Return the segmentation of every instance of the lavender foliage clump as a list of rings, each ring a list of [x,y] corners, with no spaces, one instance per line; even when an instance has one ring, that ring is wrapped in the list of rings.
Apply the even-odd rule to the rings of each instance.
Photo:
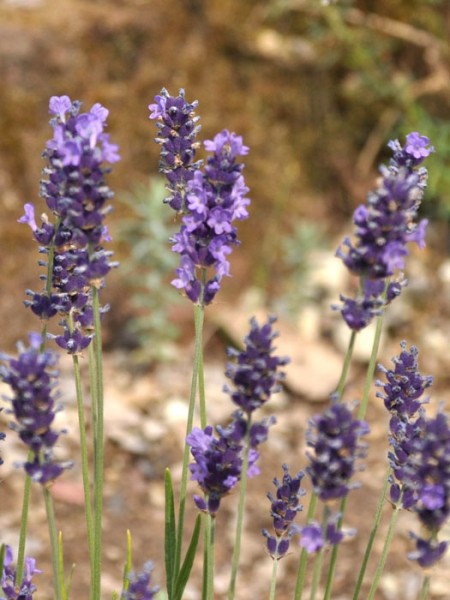
[[[426,219],[417,222],[417,215],[427,181],[427,169],[420,164],[434,151],[428,138],[413,131],[407,138],[403,148],[397,139],[388,144],[393,153],[389,166],[381,165],[380,170],[381,175],[377,191],[369,193],[366,204],[359,206],[354,213],[354,223],[356,227],[354,243],[347,237],[335,254],[341,258],[349,270],[363,280],[380,281],[380,292],[375,296],[373,288],[364,284],[355,300],[342,296],[342,305],[338,307],[350,328],[357,331],[365,327],[375,315],[379,314],[383,306],[399,294],[405,282],[391,282],[385,298],[383,291],[387,279],[404,268],[405,258],[409,253],[407,244],[414,241],[421,249],[425,244]]]
[[[242,351],[229,348],[227,353],[236,360],[227,364],[226,376],[233,382],[233,389],[225,385],[224,390],[229,394],[233,402],[242,409],[245,413],[250,414],[269,400],[272,394],[281,390],[279,383],[286,375],[278,369],[289,363],[289,358],[274,355],[276,348],[273,344],[273,340],[278,336],[277,332],[273,331],[272,326],[276,319],[272,317],[261,327],[253,317],[250,323],[251,327],[249,334],[244,339],[245,347]]]
[[[102,245],[110,239],[104,220],[112,208],[109,203],[113,195],[105,180],[110,168],[103,164],[120,161],[117,145],[110,142],[109,135],[104,132],[108,110],[99,104],[95,104],[88,113],[80,113],[81,102],[72,102],[68,96],[50,98],[51,125],[53,129],[53,138],[48,141],[43,155],[47,162],[41,183],[41,194],[54,217],[53,224],[46,214],[42,214],[40,226],[36,222],[34,205],[30,203],[25,205],[25,215],[18,220],[28,224],[40,246],[40,252],[47,256],[47,260],[39,263],[50,271],[43,278],[46,283],[43,292],[26,291],[31,298],[24,303],[40,318],[47,319],[59,314],[63,317],[64,335],[55,337],[57,344],[71,354],[79,353],[90,343],[93,326],[93,311],[90,291],[93,287],[100,289],[103,285],[104,278],[111,268],[117,264],[111,261],[112,252],[106,251]]]
[[[143,570],[137,573],[130,573],[128,576],[128,584],[127,589],[124,589],[121,595],[121,600],[154,600],[156,593],[160,590],[159,586],[151,586],[151,573],[153,569],[153,562],[147,562],[144,566]]]
[[[267,539],[267,548],[272,558],[277,560],[283,557],[289,549],[291,537],[296,533],[293,523],[297,513],[303,509],[303,506],[299,504],[299,499],[307,492],[299,487],[304,476],[304,471],[299,471],[295,477],[290,476],[288,467],[285,463],[283,466],[284,474],[281,482],[276,478],[272,481],[276,487],[276,498],[269,492],[267,495],[271,503],[271,515],[275,532],[275,536],[271,535],[265,528],[262,532]]]
[[[200,163],[190,163],[195,154],[196,143],[193,141],[198,130],[192,115],[193,105],[187,104],[181,91],[178,98],[170,97],[164,89],[155,99],[156,103],[150,105],[151,118],[157,118],[160,129],[157,141],[162,144],[161,160],[162,168],[169,181],[169,189],[172,193],[168,203],[176,209],[184,212],[179,233],[174,234],[172,250],[180,255],[180,267],[176,269],[176,278],[171,282],[175,287],[183,291],[193,303],[209,305],[219,290],[222,277],[230,275],[230,266],[227,257],[232,251],[232,247],[239,244],[236,227],[232,224],[236,220],[242,220],[248,217],[246,207],[250,202],[246,195],[248,190],[242,175],[243,164],[235,162],[238,157],[248,154],[249,148],[243,144],[242,137],[223,129],[213,140],[207,140],[204,144],[207,151],[211,153],[203,170],[199,169]]]
[[[307,445],[313,449],[314,453],[306,452],[310,463],[306,470],[311,479],[314,491],[322,501],[326,501],[346,496],[350,490],[355,488],[359,485],[350,481],[355,471],[357,459],[365,457],[366,453],[366,445],[362,442],[361,437],[369,432],[368,424],[363,420],[353,419],[351,410],[346,403],[338,403],[334,398],[332,405],[321,415],[316,415],[311,419],[306,435]]]
[[[3,572],[1,576],[1,588],[4,595],[1,600],[32,600],[36,587],[32,580],[34,575],[42,573],[42,571],[36,569],[36,560],[30,557],[25,557],[24,574],[19,588],[16,584],[17,572],[12,566],[13,557],[12,548],[6,544],[5,552]]]
[[[21,440],[27,445],[33,456],[32,460],[25,462],[24,467],[27,474],[34,480],[44,485],[53,481],[67,468],[72,464],[68,462],[56,462],[53,457],[53,449],[62,431],[58,431],[52,428],[56,413],[61,408],[55,404],[56,396],[54,391],[58,374],[55,369],[58,359],[56,354],[51,351],[41,351],[42,338],[36,334],[30,334],[30,346],[27,348],[20,344],[18,358],[2,355],[1,358],[5,364],[0,365],[0,376],[4,382],[10,385],[13,397],[9,398],[12,407],[10,411],[14,416],[15,422],[10,425],[18,433]]]

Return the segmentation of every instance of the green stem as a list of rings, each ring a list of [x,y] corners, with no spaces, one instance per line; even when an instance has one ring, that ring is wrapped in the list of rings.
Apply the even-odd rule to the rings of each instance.
[[[352,356],[356,338],[357,331],[352,330],[350,338],[348,347],[346,353],[342,370],[340,378],[337,386],[336,393],[340,401],[342,398],[344,389],[347,378]]]
[[[21,515],[19,539],[18,553],[16,573],[16,585],[20,588],[23,578],[25,559],[25,551],[27,527],[29,507],[31,482],[30,476],[26,474],[25,479],[24,490],[22,502],[22,511]],[[29,451],[28,456],[28,461],[31,461],[34,455],[33,452]]]
[[[104,421],[103,423],[104,410],[103,401],[104,397],[102,363],[102,351],[101,330],[99,296],[98,290],[94,287],[92,288],[93,298],[94,322],[94,329],[95,335],[93,340],[95,353],[96,397],[96,415],[97,419],[96,426],[94,433],[96,452],[94,458],[94,563],[93,591],[92,596],[94,600],[101,600],[101,581],[102,519],[103,497],[104,433]]]
[[[383,313],[377,317],[376,324],[376,329],[369,363],[364,388],[362,401],[359,407],[358,416],[359,419],[364,419],[366,413],[370,389],[375,371],[382,330],[384,313]],[[383,295],[385,297],[388,287],[389,279],[386,279],[385,289]]]
[[[385,477],[383,489],[381,494],[376,513],[374,522],[371,531],[366,549],[361,566],[352,600],[358,600],[359,595],[367,566],[369,557],[371,553],[372,547],[381,518],[382,511],[384,506],[387,490],[389,483],[389,478],[391,471],[391,467],[389,466]]]
[[[270,591],[269,600],[275,600],[275,594],[277,579],[277,577],[278,559],[274,558],[273,560],[272,575],[271,580]]]
[[[214,562],[215,542],[215,524],[216,520],[209,514],[205,517],[209,522],[207,528],[209,532],[208,546],[207,573],[207,584],[206,586],[207,592],[206,596],[207,600],[213,600],[214,596]]]
[[[245,498],[247,478],[247,473],[249,460],[250,442],[251,418],[251,414],[248,414],[247,429],[244,441],[244,454],[241,475],[239,500],[237,518],[236,532],[231,571],[230,585],[228,595],[228,600],[234,600],[238,567],[239,563],[244,514]]]
[[[430,586],[430,576],[424,576],[421,589],[420,594],[419,600],[427,600]]]
[[[329,600],[331,597],[332,584],[334,579],[334,575],[336,566],[339,543],[333,546],[331,554],[330,563],[327,576],[326,587],[324,596],[324,600]],[[344,512],[346,506],[347,496],[344,496],[341,501],[339,511],[340,515],[339,519],[337,523],[337,529],[340,530],[342,526]]]
[[[49,531],[51,549],[54,587],[56,600],[62,600],[61,575],[59,565],[59,547],[55,519],[53,501],[49,489],[43,486],[44,499],[46,508],[47,520]]]
[[[84,503],[88,541],[89,552],[91,573],[91,578],[94,570],[94,538],[93,519],[89,475],[88,452],[86,437],[86,429],[82,390],[80,370],[78,356],[72,355],[73,362],[77,402],[80,440],[82,474],[84,494]]]
[[[186,431],[186,436],[192,432],[194,414],[196,393],[202,354],[203,333],[204,311],[204,306],[202,304],[194,306],[195,330],[195,344],[193,368]],[[183,535],[188,471],[190,448],[186,442],[184,448],[180,494],[178,524],[176,544],[174,573],[178,574],[181,562],[181,554]]]
[[[379,580],[383,571],[391,541],[393,537],[395,527],[401,507],[401,498],[399,502],[395,508],[392,515],[387,535],[385,541],[383,549],[377,568],[367,600],[373,600],[376,590],[378,586]]]
[[[308,554],[305,548],[302,548],[299,564],[294,599],[296,600],[300,600],[302,596],[304,585],[308,555]],[[310,523],[314,517],[316,507],[318,498],[317,494],[312,493],[309,506],[308,511],[306,518],[306,524]]]
[[[322,546],[322,548],[317,555],[314,566],[312,581],[309,600],[315,600],[316,595],[319,583],[322,570],[323,562],[324,551]]]

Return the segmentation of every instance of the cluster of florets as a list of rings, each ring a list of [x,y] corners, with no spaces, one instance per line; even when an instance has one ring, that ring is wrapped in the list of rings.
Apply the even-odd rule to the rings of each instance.
[[[450,514],[450,429],[447,417],[441,412],[434,418],[427,418],[423,405],[428,402],[428,398],[423,396],[426,389],[432,385],[433,377],[421,375],[418,369],[418,350],[414,346],[407,350],[406,342],[401,342],[401,354],[393,359],[395,370],[390,370],[380,367],[387,379],[386,384],[377,380],[377,385],[383,389],[383,393],[378,393],[391,415],[390,424],[390,446],[389,459],[392,471],[390,496],[393,503],[415,511],[429,537],[421,537],[411,534],[416,543],[416,551],[410,554],[410,558],[417,560],[421,566],[426,567],[438,561],[447,549],[447,542],[438,540],[437,534]]]
[[[3,572],[1,576],[1,588],[4,595],[0,600],[32,600],[33,594],[37,589],[32,581],[33,575],[43,573],[36,568],[36,560],[30,557],[25,558],[24,572],[20,587],[16,586],[17,572],[11,565],[13,560],[12,548],[6,544],[5,550]]]
[[[414,490],[416,501],[413,507],[423,527],[423,531],[429,532],[427,537],[412,536],[416,542],[416,551],[410,554],[410,558],[418,561],[421,566],[426,567],[431,565],[438,561],[446,551],[448,545],[448,541],[438,541],[437,534],[449,517],[450,511],[450,429],[447,416],[439,412],[435,418],[425,419],[422,434],[411,441],[412,447],[412,458],[404,468],[403,479],[405,486]]]
[[[303,509],[303,506],[299,504],[299,499],[307,492],[299,487],[304,476],[304,472],[300,470],[294,478],[289,473],[288,465],[283,465],[284,474],[281,482],[275,477],[273,482],[277,489],[275,498],[270,492],[267,495],[271,503],[271,515],[275,532],[275,536],[269,534],[266,529],[261,530],[263,534],[267,539],[267,548],[271,556],[275,561],[281,558],[285,555],[289,548],[291,538],[297,530],[292,526],[297,513]]]
[[[5,362],[0,368],[0,375],[3,381],[11,386],[12,394],[10,401],[13,408],[9,411],[14,415],[15,421],[10,426],[17,431],[21,440],[27,445],[33,455],[33,459],[24,463],[25,472],[34,480],[44,485],[56,479],[71,463],[55,462],[53,458],[53,448],[59,436],[62,431],[56,431],[51,427],[59,407],[55,403],[55,395],[54,390],[58,374],[55,368],[58,358],[56,354],[51,351],[41,351],[42,338],[37,334],[30,334],[30,345],[27,349],[19,343],[19,356],[15,358],[4,355],[0,356]]]
[[[316,521],[310,521],[307,525],[298,528],[300,535],[300,545],[310,554],[321,551],[324,546],[328,547],[337,545],[344,539],[344,533],[339,526],[340,513],[335,513],[330,516],[325,524],[321,524]],[[354,530],[345,532],[349,535],[353,534]]]
[[[331,407],[325,410],[323,414],[314,416],[311,420],[306,435],[307,444],[315,451],[306,453],[310,463],[306,470],[311,479],[314,491],[322,501],[326,501],[345,497],[351,489],[355,489],[359,484],[350,481],[355,471],[357,459],[366,457],[366,444],[362,442],[361,437],[369,432],[368,424],[364,420],[353,419],[351,409],[344,403],[340,403],[333,397]]]
[[[413,345],[408,352],[405,340],[401,344],[401,353],[393,358],[394,370],[388,370],[379,364],[379,369],[385,373],[387,382],[376,381],[377,386],[382,388],[382,392],[377,392],[377,396],[383,398],[385,407],[390,412],[389,433],[390,450],[388,456],[393,474],[391,481],[390,495],[392,502],[396,504],[400,502],[403,508],[409,508],[416,503],[416,495],[414,487],[409,486],[405,480],[405,470],[414,459],[413,449],[415,440],[420,439],[422,435],[426,420],[423,408],[423,404],[427,402],[429,398],[423,398],[424,391],[432,385],[433,377],[421,375],[418,369],[418,350]]]
[[[354,217],[356,244],[352,243],[348,237],[342,242],[348,251],[339,246],[336,254],[344,263],[350,271],[360,277],[362,281],[370,280],[381,281],[379,295],[374,295],[374,288],[364,285],[355,300],[341,296],[343,304],[338,308],[351,329],[358,330],[366,326],[374,315],[378,314],[384,305],[397,296],[406,282],[397,283],[395,289],[387,290],[387,297],[383,292],[387,279],[404,268],[405,258],[409,253],[406,245],[410,242],[416,242],[421,249],[425,244],[426,219],[416,223],[417,214],[427,182],[427,170],[419,165],[435,150],[429,146],[430,140],[414,131],[407,136],[404,148],[398,141],[390,141],[389,146],[394,152],[388,168],[382,164],[380,168],[381,176],[379,186],[375,192],[369,194],[366,204],[360,206],[355,210]]]
[[[153,562],[147,562],[141,572],[128,574],[128,584],[126,589],[124,589],[121,595],[121,600],[152,600],[160,589],[159,586],[151,586],[151,573],[153,569]]]
[[[272,324],[276,321],[275,317],[270,317],[264,325],[260,326],[254,317],[250,320],[251,329],[244,341],[246,347],[241,351],[229,348],[227,353],[236,360],[227,364],[226,375],[233,382],[233,389],[227,386],[223,388],[228,393],[235,404],[248,414],[259,408],[269,400],[271,395],[281,389],[279,382],[286,375],[278,369],[289,362],[289,357],[274,356],[276,348],[272,342],[279,334],[272,329]]]
[[[41,182],[41,195],[45,198],[48,209],[54,214],[55,222],[51,223],[47,215],[42,214],[40,227],[36,223],[34,207],[31,203],[25,205],[25,215],[18,221],[28,223],[40,245],[40,252],[47,255],[47,261],[40,261],[40,265],[47,267],[46,286],[42,293],[26,290],[30,298],[25,303],[37,315],[43,319],[48,319],[59,313],[65,320],[70,313],[73,325],[63,322],[67,330],[64,336],[58,336],[55,341],[70,353],[79,352],[90,343],[89,333],[93,327],[93,313],[90,291],[93,286],[100,288],[103,284],[103,278],[116,263],[110,261],[112,253],[104,250],[102,243],[110,240],[103,220],[112,209],[108,203],[113,195],[106,183],[105,175],[110,171],[103,163],[114,163],[120,159],[117,145],[110,143],[108,134],[104,133],[108,111],[97,102],[88,113],[80,113],[81,102],[72,102],[68,96],[50,98],[50,112],[53,116],[50,122],[53,128],[53,138],[48,141],[43,155],[49,163],[43,172],[44,178]]]
[[[187,183],[193,178],[194,172],[202,166],[203,162],[201,160],[194,162],[196,151],[201,144],[195,140],[197,135],[201,128],[198,124],[200,117],[195,115],[195,110],[198,105],[197,100],[190,104],[185,100],[184,90],[180,89],[178,97],[171,97],[164,87],[160,95],[155,96],[155,103],[149,105],[151,119],[156,119],[156,125],[159,130],[155,141],[161,145],[159,170],[166,175],[168,181],[167,188],[171,195],[165,201],[175,210],[179,212],[188,212],[185,195]]]
[[[191,446],[191,452],[195,462],[189,465],[192,480],[196,480],[204,493],[204,497],[194,494],[194,500],[198,508],[209,513],[215,517],[223,497],[229,493],[237,484],[241,478],[244,454],[244,443],[248,430],[248,422],[243,416],[242,411],[236,411],[230,424],[226,428],[216,426],[217,438],[212,427],[208,426],[203,430],[199,428],[193,428],[192,432],[186,437],[187,444]],[[274,423],[274,417],[250,425],[249,442],[250,446],[247,472],[247,476],[252,477],[260,472],[256,464],[260,453],[255,449],[267,439],[269,426]]]
[[[194,105],[186,102],[182,93],[176,98],[170,97],[164,89],[162,94],[155,97],[156,103],[149,106],[151,113],[150,118],[159,119],[160,131],[157,140],[162,146],[161,169],[169,180],[169,189],[172,194],[168,201],[175,209],[183,212],[180,232],[174,235],[172,250],[180,254],[180,267],[176,269],[176,277],[171,283],[178,289],[183,290],[192,302],[207,305],[213,300],[219,289],[222,278],[230,275],[227,257],[232,251],[232,246],[239,244],[236,228],[232,223],[236,220],[242,220],[248,217],[246,207],[250,202],[246,195],[248,190],[241,173],[244,165],[236,163],[237,157],[248,154],[249,148],[243,144],[242,137],[223,129],[213,140],[204,141],[206,150],[213,153],[203,170],[199,170],[200,163],[192,163],[197,143],[193,141],[198,130],[192,112]],[[211,268],[215,273],[211,276],[207,273]]]

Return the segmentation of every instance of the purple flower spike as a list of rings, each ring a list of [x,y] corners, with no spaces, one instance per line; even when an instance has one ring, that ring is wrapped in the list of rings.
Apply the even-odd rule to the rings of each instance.
[[[299,487],[304,476],[304,472],[300,471],[294,478],[289,474],[288,466],[283,464],[284,475],[281,483],[276,477],[273,482],[277,489],[275,498],[271,493],[267,495],[271,503],[271,515],[273,519],[273,524],[275,532],[275,536],[270,535],[264,528],[262,532],[267,539],[267,548],[271,557],[275,560],[282,558],[286,553],[289,547],[291,538],[297,532],[297,528],[293,522],[298,512],[304,508],[299,503],[299,499],[307,492]]]
[[[32,581],[33,575],[43,573],[36,568],[36,560],[30,557],[25,557],[25,566],[22,581],[20,587],[16,586],[17,572],[12,566],[13,558],[12,548],[6,544],[3,572],[1,575],[1,586],[5,600],[32,600],[33,595],[37,588]]]
[[[235,358],[235,362],[228,362],[226,376],[233,382],[233,388],[225,386],[223,390],[229,393],[233,402],[245,412],[249,414],[267,402],[272,394],[280,391],[279,381],[284,377],[284,373],[278,370],[289,362],[289,358],[275,356],[274,353],[276,349],[272,342],[278,333],[272,330],[272,324],[276,321],[275,317],[270,317],[264,325],[259,326],[255,318],[250,321],[251,328],[249,334],[244,338],[245,350],[239,351],[229,348],[227,353]]]
[[[10,399],[15,420],[10,426],[16,430],[23,442],[27,445],[34,455],[32,460],[24,464],[25,471],[30,475],[32,479],[44,485],[56,479],[72,463],[56,463],[53,458],[53,448],[61,432],[54,430],[51,426],[59,407],[55,406],[55,395],[53,391],[56,383],[57,375],[55,369],[57,362],[57,355],[50,351],[40,352],[40,337],[30,335],[30,346],[26,348],[19,344],[19,356],[15,358],[4,355],[0,356],[5,364],[0,365],[0,378],[11,387],[12,395]]]
[[[392,276],[404,267],[406,257],[409,253],[407,243],[416,242],[420,248],[424,247],[427,220],[417,221],[417,217],[427,180],[427,169],[418,166],[435,150],[427,147],[430,139],[415,132],[408,135],[404,148],[397,140],[387,144],[393,152],[393,156],[388,167],[383,164],[380,168],[381,175],[377,191],[369,193],[366,204],[358,207],[354,213],[355,241],[346,238],[336,252],[350,271],[369,284]],[[365,285],[364,293],[353,301],[342,296],[344,304],[340,309],[347,324],[356,331],[366,326],[374,314],[378,314],[386,303],[385,299],[367,290]],[[388,290],[387,301],[391,301],[401,291],[398,287]]]
[[[130,573],[128,576],[128,589],[123,591],[121,595],[121,600],[153,600],[156,594],[160,590],[159,586],[150,586],[151,574],[154,565],[150,562],[147,562],[141,572],[135,573]]]
[[[346,496],[350,490],[359,485],[350,481],[355,471],[356,459],[365,457],[366,451],[366,446],[361,440],[361,436],[368,434],[369,430],[367,423],[361,420],[353,419],[351,411],[345,403],[338,403],[334,398],[332,406],[326,410],[323,415],[317,415],[311,419],[306,435],[307,445],[315,450],[313,454],[307,453],[310,463],[306,470],[311,478],[315,492],[321,500],[326,501]]]
[[[164,88],[150,107],[150,118],[156,119],[159,130],[156,141],[161,144],[160,169],[167,177],[170,196],[166,200],[172,208],[183,214],[180,231],[172,239],[172,250],[180,255],[180,267],[176,269],[176,278],[171,282],[177,289],[182,290],[193,303],[206,305],[212,302],[220,288],[222,278],[230,275],[230,265],[227,257],[232,251],[232,247],[238,245],[237,232],[234,221],[248,218],[247,207],[251,201],[245,196],[249,190],[242,175],[243,165],[236,162],[238,157],[246,155],[250,149],[243,144],[242,137],[225,130],[216,135],[214,140],[205,141],[205,148],[214,154],[208,157],[206,166],[201,171],[202,161],[193,162],[199,143],[194,140],[200,128],[197,124],[199,117],[195,116],[196,102],[189,104],[184,97],[184,91],[180,90],[179,97],[171,97]]]

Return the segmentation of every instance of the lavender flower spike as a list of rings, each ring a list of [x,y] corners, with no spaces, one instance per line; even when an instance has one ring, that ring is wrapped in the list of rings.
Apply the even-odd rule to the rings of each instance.
[[[25,564],[24,575],[19,589],[16,585],[17,571],[11,566],[13,558],[12,548],[7,544],[5,555],[3,572],[1,575],[1,588],[4,594],[4,600],[32,600],[33,595],[37,587],[33,584],[32,579],[34,575],[43,572],[35,568],[36,560],[30,557],[25,557]]]
[[[405,244],[414,240],[421,248],[424,244],[425,220],[418,225],[415,221],[426,184],[427,172],[424,167],[416,168],[434,151],[433,147],[427,148],[430,139],[415,132],[407,135],[405,147],[401,147],[398,141],[390,142],[389,147],[395,152],[389,166],[380,166],[381,180],[376,192],[369,194],[366,205],[359,206],[354,213],[354,222],[356,226],[356,246],[346,239],[343,244],[349,249],[346,255],[340,247],[337,253],[352,272],[373,279],[385,278],[393,275],[396,269],[402,269],[404,265],[404,257],[409,253]]]
[[[299,487],[304,476],[304,472],[300,471],[294,478],[289,474],[288,466],[283,464],[284,475],[281,483],[276,477],[273,482],[276,487],[276,498],[273,497],[271,493],[267,495],[271,503],[271,515],[273,519],[273,525],[275,532],[275,536],[269,534],[264,528],[262,532],[267,539],[267,548],[274,561],[283,557],[289,549],[290,541],[296,530],[293,526],[293,522],[298,512],[302,510],[303,506],[299,504],[299,498],[307,492]]]
[[[414,132],[407,136],[404,148],[398,141],[392,141],[388,144],[393,152],[393,156],[388,167],[383,164],[380,168],[381,175],[377,191],[369,193],[366,204],[358,206],[354,213],[355,241],[346,238],[336,252],[350,271],[358,276],[365,283],[355,299],[340,296],[343,304],[332,308],[341,311],[343,318],[351,329],[358,331],[368,325],[374,316],[381,314],[384,306],[400,294],[402,288],[407,282],[403,279],[390,282],[385,296],[383,292],[387,279],[404,269],[406,255],[410,254],[406,245],[415,241],[420,248],[424,247],[427,220],[417,221],[417,214],[420,206],[427,180],[427,171],[421,164],[435,149],[429,146],[429,138]]]
[[[322,501],[326,501],[346,496],[350,490],[355,488],[359,485],[350,481],[355,471],[356,459],[365,457],[366,451],[366,445],[360,440],[361,436],[368,434],[369,428],[365,421],[353,419],[350,408],[344,403],[340,403],[332,398],[332,406],[326,410],[323,415],[317,415],[311,419],[306,435],[307,443],[309,447],[313,448],[314,453],[307,453],[310,463],[306,470],[311,478],[315,492]]]
[[[14,413],[15,421],[10,427],[18,432],[20,438],[34,454],[33,459],[24,464],[25,471],[33,480],[37,481],[43,485],[47,485],[56,479],[64,470],[72,465],[68,462],[55,462],[53,458],[53,448],[61,432],[55,430],[51,427],[57,410],[54,391],[57,375],[55,368],[58,359],[56,354],[50,351],[40,352],[41,338],[38,334],[30,334],[30,345],[27,349],[23,345],[19,345],[19,357],[15,358],[4,355],[0,357],[6,364],[0,365],[0,376],[4,382],[10,385],[12,392],[11,402],[12,408],[9,412]]]
[[[270,317],[264,325],[260,326],[254,317],[250,322],[251,328],[249,333],[245,338],[245,347],[243,351],[238,351],[229,347],[228,354],[235,358],[235,362],[228,363],[226,374],[233,384],[233,388],[225,386],[223,390],[229,393],[233,402],[245,412],[249,414],[264,404],[270,398],[271,394],[280,391],[279,383],[285,374],[278,369],[289,362],[289,358],[273,355],[276,349],[271,342],[279,334],[272,330],[272,324],[276,321],[276,317]]]
[[[165,200],[175,211],[187,212],[186,201],[186,185],[193,178],[194,172],[202,166],[203,161],[194,162],[196,151],[200,145],[195,139],[201,127],[197,124],[200,118],[194,114],[199,102],[188,103],[184,96],[184,90],[180,89],[178,97],[171,97],[164,87],[160,95],[155,96],[155,103],[149,104],[150,119],[156,119],[156,125],[159,130],[155,141],[161,145],[160,162],[160,171],[166,175],[168,182],[167,188],[171,195]]]
[[[46,276],[42,277],[46,282],[44,292],[26,291],[30,299],[24,302],[39,318],[48,319],[58,314],[62,315],[66,333],[57,337],[57,343],[71,353],[79,352],[89,344],[91,339],[89,334],[93,328],[92,287],[99,289],[104,286],[104,278],[111,268],[118,265],[111,260],[112,253],[104,249],[103,245],[109,238],[104,222],[105,217],[112,209],[109,203],[114,195],[106,183],[106,176],[110,169],[105,163],[115,163],[120,159],[117,145],[111,143],[105,131],[108,110],[99,104],[94,104],[88,113],[80,113],[81,102],[72,102],[68,96],[53,96],[49,103],[53,136],[47,143],[43,155],[47,162],[41,183],[41,194],[54,217],[54,224],[45,213],[40,218],[40,226],[36,220],[33,204],[27,203],[19,222],[28,224],[40,246],[39,250],[42,254],[53,257],[50,282]],[[48,263],[42,259],[39,264],[48,268]],[[68,327],[69,313],[74,326]]]

